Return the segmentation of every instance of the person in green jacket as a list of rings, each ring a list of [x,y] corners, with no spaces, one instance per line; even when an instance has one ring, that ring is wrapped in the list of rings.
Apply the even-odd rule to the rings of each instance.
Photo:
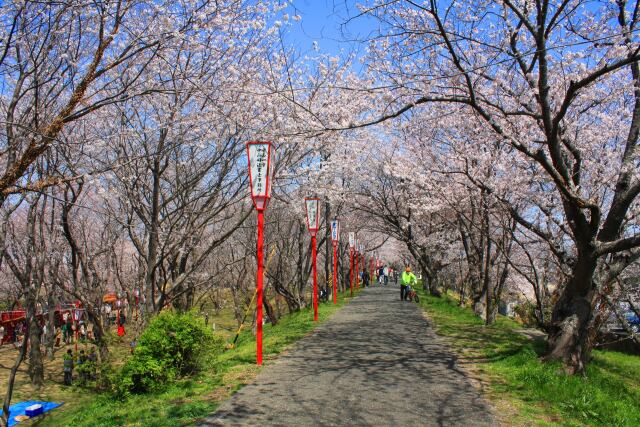
[[[402,273],[401,278],[401,300],[407,300],[407,286],[414,285],[414,287],[417,283],[417,279],[415,275],[411,271],[410,266],[406,266],[405,272]]]

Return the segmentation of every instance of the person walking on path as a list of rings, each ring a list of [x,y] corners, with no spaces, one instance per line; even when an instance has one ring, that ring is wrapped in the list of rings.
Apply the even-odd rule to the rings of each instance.
[[[406,300],[407,296],[407,286],[414,285],[417,283],[417,279],[415,275],[411,271],[410,266],[407,266],[401,277],[401,300]]]
[[[64,383],[66,385],[72,385],[72,376],[74,364],[73,361],[72,349],[68,349],[66,353],[64,354],[63,359]]]
[[[370,283],[370,276],[368,272],[369,271],[363,270],[362,275],[363,285],[364,287],[368,287]]]
[[[61,325],[62,341],[65,343],[63,344],[67,344],[67,326],[66,321]]]

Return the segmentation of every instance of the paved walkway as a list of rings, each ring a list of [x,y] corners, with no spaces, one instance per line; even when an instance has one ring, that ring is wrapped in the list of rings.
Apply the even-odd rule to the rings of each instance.
[[[203,426],[235,425],[270,426],[495,426],[495,422],[486,403],[462,371],[457,369],[455,358],[435,335],[415,303],[400,301],[398,286],[368,288],[284,355],[265,367],[254,383],[243,388],[226,402],[206,420]]]

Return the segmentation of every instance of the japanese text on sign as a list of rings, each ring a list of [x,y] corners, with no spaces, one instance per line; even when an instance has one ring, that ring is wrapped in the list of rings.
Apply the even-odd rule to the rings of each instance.
[[[267,192],[268,162],[268,151],[269,149],[268,144],[251,144],[249,147],[249,151],[251,171],[252,189],[252,195],[255,197],[261,197],[268,196]]]
[[[309,229],[313,230],[318,229],[318,199],[307,199],[306,202],[307,214]]]

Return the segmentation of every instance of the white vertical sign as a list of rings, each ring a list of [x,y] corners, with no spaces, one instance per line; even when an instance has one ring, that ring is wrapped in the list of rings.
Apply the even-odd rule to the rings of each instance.
[[[253,197],[266,197],[270,195],[267,192],[268,188],[267,183],[269,169],[268,158],[269,144],[263,143],[259,143],[257,144],[250,144],[248,147],[249,155],[251,187]]]
[[[351,249],[354,249],[355,247],[355,233],[353,232],[349,232],[349,245]]]
[[[337,243],[339,239],[339,225],[338,220],[334,219],[331,223],[331,237],[333,242]]]
[[[319,200],[317,199],[305,199],[307,215],[308,226],[309,230],[317,230],[319,227],[319,208],[318,210]]]

